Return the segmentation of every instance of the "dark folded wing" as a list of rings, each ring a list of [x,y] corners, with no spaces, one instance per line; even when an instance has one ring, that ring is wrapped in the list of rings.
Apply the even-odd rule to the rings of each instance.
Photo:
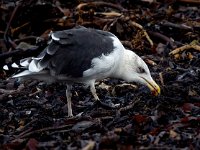
[[[108,32],[93,29],[89,29],[82,27],[81,28],[54,32],[51,36],[53,38],[48,46],[38,57],[34,58],[32,64],[29,65],[29,70],[35,71],[39,71],[45,69],[49,69],[52,74],[57,75],[62,74],[73,77],[82,77],[84,71],[91,68],[91,62],[93,58],[99,57],[103,54],[106,55],[110,53],[114,50],[113,44],[113,40],[112,38],[114,35]]]

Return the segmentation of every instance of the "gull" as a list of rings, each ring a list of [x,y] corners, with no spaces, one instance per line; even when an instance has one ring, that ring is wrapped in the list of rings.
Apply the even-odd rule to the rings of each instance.
[[[78,27],[70,29],[61,31],[55,31],[50,34],[50,40],[47,47],[36,57],[31,57],[20,60],[20,64],[25,70],[13,76],[12,78],[33,79],[41,80],[47,82],[64,82],[67,86],[66,93],[68,112],[69,117],[73,116],[71,101],[72,95],[71,90],[74,83],[81,83],[89,87],[92,94],[95,100],[98,101],[100,100],[96,92],[95,86],[95,82],[101,80],[105,78],[116,78],[121,79],[127,82],[134,82],[145,85],[151,90],[154,95],[160,95],[160,88],[151,76],[150,71],[146,63],[137,54],[132,51],[125,48],[117,37],[113,34],[109,32],[96,29],[81,27]]]

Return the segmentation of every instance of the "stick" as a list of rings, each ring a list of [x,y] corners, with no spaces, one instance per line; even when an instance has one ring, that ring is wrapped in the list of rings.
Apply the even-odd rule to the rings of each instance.
[[[173,40],[170,38],[158,32],[148,31],[148,33],[152,36],[157,37],[167,43],[169,43],[172,48],[176,48],[175,47],[173,43]]]
[[[87,145],[83,148],[81,149],[84,150],[93,150],[95,145],[95,142],[93,141],[89,141]]]
[[[200,4],[200,1],[198,0],[175,0],[178,2],[187,3],[196,4]]]
[[[189,26],[182,24],[176,24],[168,21],[164,21],[163,20],[162,25],[171,27],[180,29],[185,30],[191,30],[189,31],[193,30],[193,28]]]
[[[175,55],[181,53],[186,50],[191,49],[193,49],[200,52],[200,46],[196,44],[190,43],[192,44],[185,45],[181,47],[175,49],[168,54],[171,55]]]
[[[119,17],[123,14],[115,12],[114,12],[94,12],[94,15],[102,15],[108,18],[113,17]]]
[[[137,98],[135,101],[127,106],[121,108],[117,111],[117,115],[120,115],[122,111],[123,112],[131,109],[135,106],[136,103],[140,101],[140,98]]]
[[[148,34],[144,28],[139,24],[133,21],[129,21],[129,23],[132,27],[136,27],[142,30],[143,33],[146,38],[149,42],[152,48],[153,46],[153,42],[150,38]]]
[[[30,136],[31,135],[38,133],[40,133],[46,131],[50,131],[59,130],[65,128],[67,128],[73,126],[72,124],[67,124],[69,125],[63,125],[56,127],[48,127],[40,129],[25,133],[26,134],[21,135],[21,134],[18,136],[16,136],[17,139],[21,138],[25,138]]]
[[[4,34],[4,39],[6,43],[7,49],[9,47],[8,44],[9,43],[13,46],[12,42],[11,44],[9,37],[8,39],[8,31],[10,27],[12,21],[20,5],[19,3],[14,9],[11,16],[6,28]],[[16,45],[15,44],[15,46],[16,46]]]
[[[95,2],[83,3],[79,4],[76,8],[76,10],[80,10],[84,8],[86,6],[90,6],[97,7],[104,6],[114,8],[121,11],[125,11],[127,10],[122,7],[122,6],[110,3],[101,1],[93,1]]]

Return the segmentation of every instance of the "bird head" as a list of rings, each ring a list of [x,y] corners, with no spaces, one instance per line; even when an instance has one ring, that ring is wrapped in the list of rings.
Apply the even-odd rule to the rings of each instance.
[[[147,65],[142,59],[142,58],[138,56],[138,55],[133,52],[129,50],[125,50],[124,60],[124,64],[123,68],[125,69],[123,75],[123,79],[129,82],[136,82],[145,85],[149,88],[152,93],[152,94],[156,96],[160,94],[160,88],[156,82],[152,79],[149,69]]]

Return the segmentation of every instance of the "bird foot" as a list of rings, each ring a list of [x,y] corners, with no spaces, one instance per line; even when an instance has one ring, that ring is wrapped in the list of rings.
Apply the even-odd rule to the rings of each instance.
[[[68,118],[72,118],[73,116],[72,111],[68,111]]]
[[[71,115],[68,115],[67,118],[73,118],[75,116]]]

